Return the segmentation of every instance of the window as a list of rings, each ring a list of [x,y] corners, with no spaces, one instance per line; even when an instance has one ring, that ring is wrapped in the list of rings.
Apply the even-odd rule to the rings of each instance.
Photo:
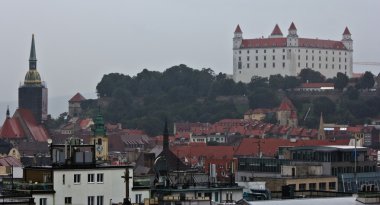
[[[274,67],[272,68],[275,68],[275,64],[274,61],[272,66]]]
[[[326,183],[325,182],[321,182],[320,184],[319,182],[319,190],[326,190]]]
[[[306,63],[305,67],[308,68],[308,63]]]
[[[305,59],[308,60],[308,56],[306,56]]]
[[[264,68],[266,68],[266,63],[264,63]]]
[[[285,55],[283,55],[283,60],[285,60]]]
[[[215,195],[215,202],[218,202],[219,200],[219,195],[218,194],[220,193],[216,192],[215,193],[214,197]]]
[[[300,55],[298,55],[298,60],[300,60]]]
[[[264,50],[264,53],[266,53],[266,50]]]
[[[104,196],[97,196],[97,205],[104,205]]]
[[[309,190],[316,190],[316,183],[309,183]]]
[[[285,62],[282,63],[283,68],[285,68]]]
[[[300,62],[298,62],[298,66],[300,69]]]
[[[240,60],[238,61],[241,61],[241,57],[237,58]]]
[[[328,61],[328,57],[326,57],[326,61]]]
[[[283,52],[285,52],[285,49],[283,49]]]
[[[141,202],[142,194],[136,194],[135,197],[135,203],[141,203],[142,201]]]
[[[275,53],[275,49],[273,49],[273,53]]]
[[[94,183],[94,174],[88,174],[88,183]]]
[[[333,56],[332,60],[334,63],[335,58]]]
[[[335,190],[336,188],[336,182],[329,182],[329,190]]]
[[[248,55],[247,57],[247,61],[251,60],[250,59]]]
[[[47,198],[40,198],[39,203],[39,205],[47,205]]]
[[[239,49],[239,54],[241,54],[241,51]]]
[[[104,181],[103,176],[104,176],[103,173],[98,173],[97,176],[97,182],[99,183],[103,183],[104,182],[103,179]]]
[[[251,51],[247,50],[247,54],[249,54],[249,52]]]
[[[258,50],[255,50],[256,53],[258,53]]]
[[[242,67],[242,63],[240,62],[238,62],[238,69],[241,69]]]
[[[341,62],[341,58],[339,56],[339,62]]]
[[[95,197],[93,196],[88,196],[88,203],[86,204],[91,205],[95,205]]]
[[[72,197],[65,197],[65,204],[72,204]]]
[[[256,63],[256,68],[258,68],[258,63]]]
[[[332,64],[332,69],[334,69],[334,64]]]
[[[319,61],[321,61],[321,56],[319,56]]]
[[[250,66],[249,62],[248,64],[247,62],[247,68],[251,67]]]
[[[306,53],[308,53],[308,50],[306,48]]]
[[[299,185],[299,189],[300,191],[305,190],[306,190],[306,184],[304,183],[300,184]]]
[[[63,174],[62,179],[62,184],[65,185],[65,174]]]
[[[328,69],[328,64],[327,65],[326,63],[325,68]]]
[[[80,182],[80,177],[81,179],[80,174],[74,174],[74,184],[79,184]]]
[[[312,63],[312,68],[314,68],[314,63]]]
[[[275,60],[275,56],[272,56],[273,60]]]
[[[266,60],[266,56],[264,56],[264,60]]]
[[[256,61],[258,61],[258,56],[255,56]]]
[[[312,56],[312,61],[314,61],[314,56]]]

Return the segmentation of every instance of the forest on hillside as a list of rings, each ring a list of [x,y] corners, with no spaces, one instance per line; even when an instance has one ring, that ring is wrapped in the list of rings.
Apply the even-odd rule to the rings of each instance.
[[[368,90],[374,86],[374,75],[368,71],[361,79],[354,82],[354,87],[346,75],[339,73],[335,78],[327,79],[318,72],[306,68],[297,76],[288,76],[274,75],[269,78],[253,77],[250,83],[246,84],[240,82],[236,83],[224,73],[215,73],[210,67],[199,70],[190,68],[185,65],[178,65],[167,69],[163,72],[144,70],[134,76],[115,73],[106,74],[98,84],[96,88],[100,100],[88,100],[82,103],[85,116],[94,116],[98,111],[99,103],[101,107],[101,111],[107,122],[116,123],[121,122],[123,127],[130,128],[142,129],[152,136],[161,134],[165,118],[172,122],[215,122],[224,118],[242,118],[245,111],[256,108],[273,108],[278,106],[282,97],[304,82],[332,82],[338,90],[342,91],[341,97],[335,102],[327,97],[320,97],[313,100],[305,98],[300,99],[296,98],[291,99],[297,108],[300,124],[309,127],[318,127],[319,116],[322,111],[326,122],[347,123],[367,123],[371,117],[375,117],[380,114],[380,96],[374,96],[367,98],[361,98],[361,90]],[[310,113],[305,121],[301,120],[310,107]],[[271,123],[275,119],[265,119]]]

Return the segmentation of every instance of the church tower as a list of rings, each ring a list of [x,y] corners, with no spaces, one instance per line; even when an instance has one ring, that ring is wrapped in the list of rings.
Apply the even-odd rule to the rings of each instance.
[[[348,28],[349,27],[346,27],[343,33],[342,37],[342,41],[344,45],[348,50],[352,51],[353,49],[353,41],[351,37],[351,34]]]
[[[93,133],[93,136],[91,137],[90,144],[96,145],[95,146],[95,156],[96,160],[103,161],[107,161],[108,159],[108,137],[106,133],[106,128],[105,128],[103,116],[99,113],[96,118],[94,120],[94,128],[92,129]]]
[[[237,26],[234,33],[233,44],[233,49],[239,49],[242,43],[243,38],[242,35],[242,31],[239,25],[237,25]]]
[[[29,62],[29,69],[25,76],[24,83],[20,85],[19,90],[19,94],[18,98],[19,104],[19,108],[25,109],[29,109],[33,114],[37,122],[40,123],[44,122],[47,118],[47,106],[48,102],[47,97],[48,94],[46,85],[41,79],[39,72],[37,70],[37,62],[35,44],[34,37],[33,33],[32,39],[30,55]]]

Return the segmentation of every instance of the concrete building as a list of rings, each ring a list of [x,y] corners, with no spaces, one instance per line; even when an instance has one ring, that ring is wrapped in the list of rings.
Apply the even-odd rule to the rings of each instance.
[[[278,74],[292,76],[298,75],[302,69],[309,68],[319,72],[327,78],[335,77],[338,72],[345,73],[348,77],[352,77],[353,63],[353,42],[350,31],[346,28],[343,33],[342,40],[327,40],[298,37],[297,30],[293,22],[288,29],[288,34],[285,38],[277,24],[271,34],[268,38],[259,38],[247,39],[243,38],[243,33],[239,25],[235,29],[233,41],[233,79],[237,82],[249,83],[253,76],[267,77]]]

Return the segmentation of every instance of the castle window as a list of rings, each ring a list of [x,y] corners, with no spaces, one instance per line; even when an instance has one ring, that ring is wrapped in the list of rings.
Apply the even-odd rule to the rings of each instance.
[[[285,60],[285,55],[283,55],[283,60]]]
[[[306,53],[308,53],[308,50],[306,48]]]
[[[272,56],[273,60],[275,60],[275,56]]]
[[[241,61],[241,57],[237,58],[240,60],[238,61]]]
[[[339,55],[341,55],[341,52],[339,52]]]
[[[282,63],[283,68],[285,68],[285,62]]]
[[[312,53],[314,53],[314,50],[312,50]]]
[[[251,51],[247,50],[247,54],[249,54],[249,52]]]
[[[335,59],[333,56],[332,60],[334,63],[334,59]]]
[[[328,69],[328,64],[327,65],[326,63],[325,68]]]
[[[312,56],[312,60],[314,61],[314,56]]]
[[[249,55],[248,57],[247,55],[247,61],[251,60],[250,59]]]
[[[326,54],[328,54],[328,51],[326,51]]]
[[[275,64],[274,61],[272,66],[274,67],[272,68],[275,68]]]
[[[247,68],[251,67],[250,66],[248,62],[247,64]]]
[[[258,52],[258,50],[254,50],[256,51],[257,54]]]
[[[308,56],[306,56],[306,60],[308,60]]]
[[[339,56],[339,62],[341,62],[341,58]]]
[[[312,68],[314,68],[314,63],[312,63]]]
[[[345,57],[345,62],[347,62],[347,59]]]
[[[341,69],[341,64],[339,64],[339,69]]]
[[[254,57],[256,58],[256,61],[258,61],[258,56]]]
[[[258,68],[258,63],[256,63],[256,68]]]
[[[298,55],[298,60],[300,60],[300,55]]]
[[[319,54],[321,54],[321,51],[319,51]]]
[[[345,55],[347,55],[347,52],[345,52]]]
[[[266,56],[264,56],[264,60],[266,60]]]
[[[332,64],[332,69],[334,69],[334,64]]]
[[[266,63],[264,63],[264,68],[266,68]]]
[[[335,54],[333,50],[333,56]]]
[[[308,63],[306,63],[305,67],[308,68]]]
[[[283,49],[283,52],[285,52],[285,49]]]
[[[264,48],[264,53],[266,53],[266,50]]]
[[[241,51],[239,49],[239,54],[241,54]]]
[[[347,69],[347,65],[345,65],[345,71]]]
[[[298,52],[300,52],[300,49],[298,49]]]
[[[298,66],[300,69],[300,63],[298,61]]]
[[[321,63],[319,63],[319,69],[321,69]]]
[[[241,69],[242,67],[242,63],[240,62],[238,62],[238,69]]]
[[[104,174],[102,173],[98,173],[97,176],[97,183],[103,183],[104,181]]]
[[[275,53],[275,49],[273,49],[273,53]]]
[[[321,56],[319,56],[319,61],[321,61]]]
[[[328,61],[328,57],[326,57],[326,61]]]

